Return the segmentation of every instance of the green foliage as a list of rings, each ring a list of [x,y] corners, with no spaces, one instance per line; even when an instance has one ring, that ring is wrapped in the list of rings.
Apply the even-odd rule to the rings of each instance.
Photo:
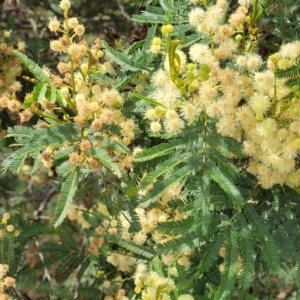
[[[38,82],[43,83],[49,84],[51,83],[50,78],[46,75],[44,70],[38,66],[35,62],[30,59],[24,54],[14,49],[13,54],[16,55],[29,70],[34,76]]]
[[[66,178],[62,185],[60,196],[60,197],[56,206],[55,216],[54,217],[52,221],[55,227],[59,226],[63,221],[67,214],[67,211],[75,195],[77,188],[78,188],[79,176],[78,172],[75,170],[67,175],[66,174]]]
[[[71,144],[80,142],[81,131],[80,127],[73,124],[65,124],[50,127],[39,130],[22,126],[17,126],[13,128],[9,128],[7,137],[14,137],[17,143],[14,146],[21,146],[18,150],[6,157],[2,164],[3,170],[18,173],[21,169],[28,158],[35,158],[35,163],[29,174],[34,174],[41,165],[43,158],[41,154],[46,151],[47,147],[51,146],[53,150],[57,148],[54,158],[53,163],[56,163],[58,176],[59,175],[62,181],[61,186],[61,194],[56,206],[55,215],[52,221],[55,227],[61,224],[65,217],[69,206],[72,202],[79,184],[85,178],[80,175],[80,168],[69,163],[68,159],[68,155],[73,147],[65,147]],[[89,151],[91,156],[97,159],[107,168],[114,171],[116,175],[120,176],[120,172],[117,166],[112,160],[106,151],[98,148],[97,149],[91,148]],[[111,141],[107,138],[103,138],[103,147],[110,149],[119,149],[126,153],[127,151],[126,147],[120,146],[117,142]],[[92,171],[85,170],[86,175]]]
[[[222,135],[218,121],[204,107],[200,86],[208,82],[210,90],[216,88],[215,105],[218,97],[227,96],[222,77],[209,77],[217,71],[235,70],[235,55],[249,53],[258,45],[257,26],[261,28],[275,10],[274,33],[278,32],[282,19],[277,10],[282,7],[288,20],[298,9],[292,1],[282,2],[265,0],[254,0],[244,30],[239,50],[224,59],[214,58],[210,65],[192,59],[191,46],[198,44],[209,48],[208,58],[217,52],[220,43],[207,35],[198,32],[188,21],[188,15],[194,4],[181,0],[148,1],[144,3],[145,11],[133,17],[133,21],[150,24],[144,38],[129,45],[118,41],[114,46],[103,40],[102,48],[112,64],[105,62],[102,50],[95,45],[89,49],[86,42],[76,43],[80,36],[69,24],[76,21],[68,19],[66,8],[62,30],[70,43],[60,59],[68,61],[68,72],[61,72],[61,87],[32,60],[18,51],[13,52],[34,76],[32,94],[22,103],[22,109],[36,113],[38,121],[36,125],[8,127],[6,138],[14,139],[13,150],[1,162],[3,172],[23,175],[25,181],[31,178],[25,189],[34,194],[31,181],[43,182],[57,190],[38,198],[36,207],[26,200],[20,205],[12,196],[6,208],[12,214],[0,222],[0,264],[9,264],[9,275],[16,279],[16,295],[29,291],[38,299],[49,297],[57,299],[85,299],[114,297],[119,300],[124,290],[128,299],[144,299],[159,300],[166,296],[176,300],[182,295],[191,295],[196,299],[270,299],[274,296],[267,292],[281,290],[281,286],[273,289],[270,284],[274,278],[285,280],[284,287],[294,281],[292,287],[300,284],[300,242],[299,238],[300,196],[295,186],[276,185],[267,189],[260,188],[261,180],[247,173],[251,156],[244,155],[242,142],[245,135],[252,135],[265,118],[276,121],[277,115],[271,115],[267,109],[261,120],[250,110],[254,118],[250,133],[242,127],[240,137],[235,138]],[[292,66],[276,70],[277,78],[286,78],[286,85],[294,87],[280,104],[280,113],[299,98],[300,65],[297,60]],[[159,86],[168,86],[175,95],[174,104],[158,100]],[[168,130],[168,112],[183,122],[176,130]],[[194,105],[199,112],[189,118],[184,115],[184,104]],[[252,79],[258,70],[233,73],[242,81],[242,76]],[[84,45],[84,52],[78,57],[69,50],[74,45]],[[195,5],[205,11],[216,1],[201,1]],[[154,38],[162,48],[161,57],[151,50]],[[249,97],[244,90],[236,109],[243,108]],[[165,77],[157,84],[153,78],[160,69]],[[148,129],[148,119],[159,124],[159,130]],[[236,8],[236,1],[228,1],[227,14]],[[275,173],[276,169],[272,163],[263,165],[263,156],[258,162]],[[299,166],[297,151],[292,172]],[[240,32],[235,30],[232,41],[238,41]],[[32,247],[37,254],[35,260],[29,256]],[[276,108],[276,91],[271,105]],[[282,31],[278,34],[284,39],[289,40]],[[51,109],[42,109],[46,102]],[[12,192],[6,189],[5,198]],[[41,221],[44,217],[51,226]],[[298,133],[293,133],[293,138],[298,138]],[[183,64],[187,71],[180,70]],[[292,292],[296,298],[296,287]]]
[[[134,71],[138,71],[142,70],[143,66],[142,64],[138,63],[137,63],[129,57],[115,50],[111,47],[105,42],[104,41],[104,46],[107,52],[106,52],[109,57],[118,64],[123,67],[124,70]]]
[[[222,276],[220,285],[218,290],[215,296],[215,299],[227,299],[230,295],[236,279],[238,272],[238,235],[234,228],[228,227],[225,240],[226,245],[231,245],[228,247],[226,247],[226,252],[224,262],[224,270]]]

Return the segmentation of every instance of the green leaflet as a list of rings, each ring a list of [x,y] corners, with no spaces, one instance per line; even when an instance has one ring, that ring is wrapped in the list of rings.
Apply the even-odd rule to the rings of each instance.
[[[161,261],[160,260],[159,256],[155,256],[152,260],[152,263],[155,271],[159,276],[163,277],[165,276],[163,272],[162,265]]]
[[[76,192],[78,187],[79,181],[79,172],[74,170],[74,172],[69,174],[66,178],[62,185],[60,196],[56,205],[55,214],[55,215],[51,221],[51,223],[55,226],[53,227],[58,227],[63,221],[67,214],[67,211],[74,198]]]
[[[50,103],[54,104],[55,103],[58,90],[55,87],[51,86],[47,89],[45,96],[47,100],[48,99]]]
[[[174,0],[159,0],[159,2],[164,11],[168,13],[173,10]]]
[[[62,228],[53,228],[52,226],[48,226],[44,224],[40,224],[40,226],[36,226],[35,222],[31,224],[27,224],[22,230],[22,236],[21,234],[19,238],[20,240],[24,240],[35,237],[38,235],[45,234],[51,235],[52,233],[53,235],[58,234],[65,235],[66,233],[66,231]]]
[[[95,75],[95,79],[96,79],[106,84],[113,85],[113,80],[108,76],[100,73],[96,73]]]
[[[26,98],[22,106],[25,108],[29,108],[33,102],[40,101],[44,99],[45,97],[46,92],[47,88],[47,84],[45,83],[37,83],[34,88],[32,92],[30,97]]]
[[[118,77],[114,85],[114,87],[118,90],[120,90],[121,89],[133,79],[135,75],[135,73],[133,73],[127,76],[124,74],[122,77]]]
[[[248,221],[253,227],[253,233],[255,237],[260,244],[262,251],[262,258],[266,261],[269,266],[269,274],[277,274],[280,268],[279,259],[279,254],[274,240],[269,231],[267,226],[253,208],[252,206],[247,204],[245,207],[245,214]]]
[[[57,168],[57,170],[56,170],[58,175],[63,178],[67,177],[72,171],[73,173],[74,167],[75,166],[68,161],[70,160],[66,160],[65,159],[67,158],[65,156],[64,160],[66,161],[62,162]]]
[[[61,101],[59,102],[63,105],[62,106],[66,107],[67,105],[68,104],[66,99],[64,95],[61,90],[57,90],[57,98]]]
[[[94,136],[96,135],[90,137],[90,142],[98,140],[101,141],[101,144],[103,148],[110,150],[116,150],[124,154],[126,154],[130,152],[128,147],[119,142],[104,136]]]
[[[14,238],[11,236],[6,236],[1,239],[0,252],[0,259],[1,263],[4,263],[9,265],[13,262],[14,262],[15,257],[14,246]]]
[[[20,126],[15,126],[12,128],[13,127],[9,127],[7,131],[8,133],[6,136],[6,138],[11,137],[15,138],[17,142],[17,145],[22,145],[23,143],[27,143],[28,139],[35,133],[35,129],[31,128],[32,127]]]

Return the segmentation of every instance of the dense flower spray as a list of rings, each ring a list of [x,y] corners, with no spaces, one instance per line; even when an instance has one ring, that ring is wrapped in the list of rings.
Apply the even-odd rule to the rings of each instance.
[[[172,39],[172,31],[162,28],[162,38],[158,37],[154,38],[152,47],[159,46],[160,51],[151,49],[154,53],[161,53],[164,47],[167,53],[173,50],[172,61],[166,55],[166,61],[164,69],[160,69],[154,73],[151,79],[154,89],[149,96],[160,104],[155,109],[151,108],[145,112],[145,117],[151,121],[150,129],[154,134],[164,130],[169,133],[174,133],[180,131],[187,125],[195,121],[203,113],[216,120],[217,131],[222,135],[232,137],[243,143],[244,151],[249,158],[248,171],[257,176],[261,187],[270,188],[276,184],[286,184],[292,187],[298,187],[300,183],[300,170],[296,160],[300,145],[299,133],[299,94],[298,87],[289,87],[284,78],[277,78],[277,72],[286,69],[294,64],[300,56],[300,42],[294,42],[282,45],[279,51],[273,54],[265,61],[257,52],[258,30],[248,14],[252,1],[239,1],[240,6],[229,16],[227,23],[223,23],[227,5],[227,1],[218,1],[215,5],[206,8],[196,7],[192,8],[189,14],[189,23],[197,29],[199,33],[207,36],[209,43],[196,43],[189,47],[189,57],[192,63],[187,63],[187,57],[180,51],[171,47],[172,43],[178,43]],[[174,78],[174,71],[177,67],[179,71]],[[234,62],[229,66],[228,61]]]
[[[55,17],[50,17],[48,25],[50,31],[55,33],[58,38],[50,41],[50,49],[68,56],[68,61],[57,64],[58,74],[54,74],[49,70],[44,69],[44,74],[51,78],[51,85],[57,89],[57,99],[51,99],[51,93],[46,93],[43,98],[36,99],[34,93],[26,96],[23,106],[12,94],[4,93],[0,99],[0,106],[20,115],[21,123],[28,122],[35,113],[41,119],[36,128],[41,129],[50,126],[52,122],[56,124],[76,124],[85,129],[83,134],[74,150],[69,152],[69,162],[75,166],[82,165],[93,170],[101,169],[102,163],[90,154],[93,148],[99,146],[96,141],[91,142],[92,136],[107,138],[107,133],[102,132],[103,126],[110,125],[120,125],[120,136],[113,136],[115,141],[126,145],[130,144],[135,135],[135,124],[133,120],[125,117],[121,110],[123,104],[125,100],[116,89],[106,86],[97,80],[97,74],[104,74],[111,69],[110,62],[103,59],[102,43],[101,39],[96,39],[90,48],[85,39],[81,38],[85,31],[84,27],[77,18],[68,16],[68,12],[71,6],[70,0],[62,0],[59,5],[64,13],[64,20],[59,20]],[[42,161],[45,167],[49,168],[53,167],[53,158],[57,150],[55,147],[49,147],[42,152]],[[120,158],[118,162],[122,171],[131,165],[130,155],[124,159],[123,154],[117,152],[113,155]],[[8,91],[19,91],[21,87],[19,83],[10,81],[4,84],[8,85]],[[12,70],[10,77],[14,78],[19,72],[19,67],[15,67],[17,74]]]
[[[19,59],[13,55],[13,51],[15,48],[21,51],[25,51],[25,43],[21,41],[18,42],[16,47],[12,31],[7,30],[0,33],[0,96],[0,111],[4,109],[8,109],[12,114],[18,114],[21,108],[21,104],[16,97],[16,93],[22,91],[22,86],[21,82],[17,79],[21,74],[22,69],[21,68]],[[27,121],[32,117],[32,113],[28,110],[24,110],[19,116],[22,122]]]

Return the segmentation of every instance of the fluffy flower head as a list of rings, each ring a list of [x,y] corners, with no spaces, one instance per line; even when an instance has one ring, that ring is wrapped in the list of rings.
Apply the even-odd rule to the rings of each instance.
[[[259,115],[264,114],[268,111],[271,106],[271,103],[268,97],[262,94],[258,93],[254,93],[254,95],[250,98],[249,103],[250,107],[251,107],[255,114]]]

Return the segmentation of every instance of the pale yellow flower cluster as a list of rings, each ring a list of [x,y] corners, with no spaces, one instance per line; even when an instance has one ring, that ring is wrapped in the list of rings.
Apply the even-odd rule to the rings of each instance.
[[[14,47],[15,42],[13,40],[12,36],[11,31],[3,31],[0,35],[0,111],[4,109],[8,109],[11,113],[18,113],[21,107],[21,103],[16,99],[15,93],[22,91],[22,86],[21,82],[16,79],[20,75],[22,70],[20,60],[11,53],[15,48],[19,51],[25,51],[25,43],[21,41],[18,42],[16,47]],[[19,114],[21,122],[27,121],[31,118],[32,114],[24,112]]]
[[[249,44],[243,49],[237,47],[240,42],[236,40],[236,48],[232,47],[226,57],[221,56],[216,52],[226,40],[219,43],[220,28],[226,27],[228,32],[233,32],[241,23],[234,25],[232,20],[239,15],[241,20],[245,21],[247,9],[240,6],[229,19],[228,23],[211,32],[213,41],[218,41],[219,45],[213,49],[206,45],[196,44],[190,47],[190,55],[193,62],[207,64],[211,70],[208,80],[201,83],[198,89],[199,95],[193,95],[193,100],[200,103],[201,110],[205,111],[210,117],[218,119],[217,129],[220,134],[233,137],[244,143],[244,151],[250,158],[248,171],[257,176],[261,187],[270,188],[276,184],[287,184],[294,188],[300,185],[300,168],[295,164],[300,145],[299,132],[300,117],[299,94],[296,90],[292,101],[290,95],[293,91],[285,85],[286,79],[279,79],[275,77],[275,71],[285,69],[293,65],[300,56],[300,42],[290,43],[282,46],[279,52],[271,56],[267,62],[267,69],[262,69],[263,60],[253,49]],[[219,60],[224,58],[231,58],[235,63],[237,68],[222,68]],[[235,41],[229,37],[231,45]]]
[[[116,268],[120,271],[125,272],[131,272],[135,263],[135,259],[132,256],[124,254],[116,253],[112,253],[112,254],[108,256],[106,260]]]
[[[49,20],[49,29],[59,37],[49,43],[51,49],[68,57],[68,61],[59,62],[57,66],[59,74],[54,76],[50,70],[44,69],[45,74],[49,76],[53,84],[65,99],[53,101],[47,95],[36,103],[36,98],[30,107],[20,113],[21,121],[29,120],[32,115],[36,114],[41,118],[51,119],[55,124],[68,123],[74,123],[85,129],[85,134],[78,142],[75,149],[69,153],[69,162],[74,165],[96,170],[102,168],[102,163],[88,152],[93,148],[101,147],[101,143],[94,137],[105,138],[109,138],[129,146],[134,138],[135,124],[133,120],[125,117],[121,110],[123,104],[125,100],[116,89],[107,86],[96,80],[97,74],[104,74],[111,69],[111,64],[103,59],[102,43],[101,39],[96,39],[90,48],[85,39],[81,38],[84,32],[84,28],[77,18],[69,17],[68,12],[71,6],[71,2],[67,0],[62,0],[59,5],[64,11],[64,17],[62,21],[54,17]],[[115,162],[119,164],[120,170],[125,171],[131,167],[132,159],[130,155],[124,156],[121,152],[111,150],[110,154],[114,157]],[[46,149],[42,154],[42,162],[46,168],[51,168],[53,164],[53,157],[58,149]],[[120,136],[115,136],[102,132],[104,125],[120,125]],[[16,100],[11,100],[10,109],[17,112],[21,109],[21,104]],[[47,127],[47,123],[42,122],[37,125],[38,130]],[[25,101],[32,96],[28,94]]]
[[[70,204],[70,205],[67,212],[67,216],[70,221],[75,221],[80,226],[84,229],[87,228],[87,229],[91,227],[91,225],[84,219],[83,214],[86,209],[84,205],[82,205]]]
[[[15,283],[15,279],[9,276],[6,276],[7,273],[9,269],[9,266],[5,264],[0,264],[0,299],[3,300],[12,300],[13,298],[9,296],[6,292],[12,287],[13,287]]]
[[[167,132],[174,133],[181,131],[185,125],[195,121],[199,116],[202,110],[201,100],[194,98],[195,93],[202,83],[202,92],[206,94],[203,96],[213,98],[217,93],[217,89],[213,87],[210,83],[205,84],[204,78],[206,74],[198,75],[201,73],[200,64],[205,64],[214,67],[219,60],[212,55],[208,45],[196,44],[190,47],[190,55],[193,61],[199,64],[186,64],[187,59],[184,53],[177,50],[176,52],[179,58],[180,66],[175,65],[178,69],[178,73],[181,77],[174,81],[170,76],[168,57],[165,62],[164,69],[160,69],[153,74],[151,80],[155,90],[148,96],[162,105],[149,109],[145,113],[145,118],[151,121],[150,128],[152,132],[157,133],[163,129]],[[186,92],[193,93],[188,98],[183,96]],[[207,73],[209,70],[207,67]]]
[[[136,286],[134,290],[136,294],[141,294],[141,299],[154,300],[158,299],[165,300],[171,300],[170,292],[175,289],[175,283],[172,279],[160,277],[156,272],[151,272],[147,273],[143,265],[139,265],[136,272],[134,276],[135,278],[135,282]]]
[[[180,183],[176,183],[164,191],[158,200],[160,204],[160,208],[150,208],[146,209],[142,208],[136,208],[135,212],[138,217],[141,226],[141,230],[133,234],[128,231],[131,225],[132,218],[127,211],[121,211],[118,216],[122,230],[121,236],[124,240],[128,240],[132,239],[137,245],[144,245],[147,241],[149,239],[156,243],[163,243],[169,240],[171,237],[163,234],[156,230],[156,227],[159,222],[163,222],[181,220],[187,217],[179,211],[180,210],[176,211],[168,206],[168,202],[174,199],[181,199],[181,187]],[[140,193],[144,194],[152,187],[152,183],[148,188]]]
[[[123,279],[121,275],[119,275],[112,280],[104,280],[101,289],[107,296],[104,297],[104,300],[129,300],[128,296],[127,298],[126,296],[126,292],[125,290],[121,288]]]
[[[166,300],[171,300],[170,292],[175,289],[175,282],[170,278],[165,278],[161,277],[155,272],[147,272],[147,267],[143,264],[137,264],[136,271],[134,275],[135,290],[134,290],[136,294],[141,294],[141,298],[137,299],[148,300],[155,300],[159,299]],[[194,300],[194,297],[188,294],[183,295],[179,296],[178,300]]]
[[[249,1],[239,1],[240,5],[229,17],[227,23],[223,23],[224,17],[228,3],[224,0],[219,0],[216,4],[204,9],[197,7],[192,8],[188,16],[190,24],[211,40],[208,44],[195,43],[189,47],[189,57],[193,64],[186,63],[186,58],[182,58],[184,68],[180,72],[178,67],[177,78],[174,78],[167,63],[164,69],[160,69],[153,74],[151,80],[154,88],[149,97],[159,103],[156,107],[148,109],[145,113],[145,118],[150,121],[150,130],[156,134],[163,130],[169,133],[173,133],[181,130],[188,124],[198,119],[201,112],[205,112],[208,116],[217,120],[217,130],[221,135],[233,137],[243,143],[244,153],[250,157],[248,171],[257,176],[261,187],[270,188],[276,184],[286,184],[292,187],[300,187],[300,169],[296,161],[300,146],[300,93],[297,87],[291,88],[286,85],[286,79],[276,78],[275,73],[279,70],[285,70],[299,60],[300,54],[300,42],[297,41],[283,45],[278,52],[272,55],[265,61],[257,52],[257,30],[252,27],[249,35],[241,33],[249,28],[249,21],[248,10],[251,6]],[[207,77],[199,76],[204,65],[207,70]],[[160,44],[158,39],[153,41],[153,45]],[[224,64],[229,61],[233,62],[231,66]]]
[[[5,237],[8,233],[13,233],[14,238],[15,237],[17,237],[20,235],[20,231],[16,229],[14,225],[10,224],[9,225],[9,220],[11,217],[10,213],[6,212],[2,215],[2,219],[0,225],[0,240]]]

